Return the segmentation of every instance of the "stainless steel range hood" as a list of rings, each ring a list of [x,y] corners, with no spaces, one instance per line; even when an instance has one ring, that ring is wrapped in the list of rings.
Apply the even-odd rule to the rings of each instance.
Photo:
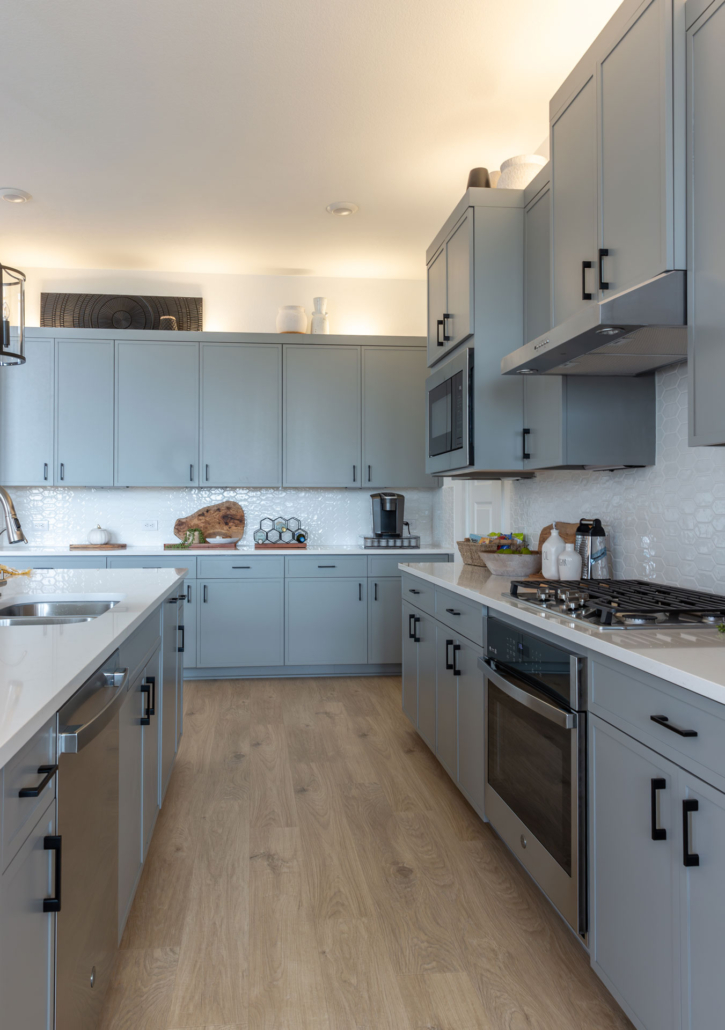
[[[552,375],[615,376],[636,376],[687,359],[686,272],[669,271],[584,309],[544,335],[507,355],[501,362],[501,370],[504,375],[539,373]]]

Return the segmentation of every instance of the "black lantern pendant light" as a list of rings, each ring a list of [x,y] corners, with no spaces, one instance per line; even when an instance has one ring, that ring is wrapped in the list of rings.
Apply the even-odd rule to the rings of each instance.
[[[25,363],[24,344],[25,314],[25,274],[19,270],[0,264],[0,309],[2,316],[0,336],[0,366],[20,365]]]

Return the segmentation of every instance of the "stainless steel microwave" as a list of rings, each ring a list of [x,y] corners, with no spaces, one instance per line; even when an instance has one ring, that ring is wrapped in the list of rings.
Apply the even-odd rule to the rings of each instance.
[[[430,474],[445,475],[452,471],[464,469],[473,464],[473,382],[474,348],[464,348],[430,373],[426,381],[426,435],[427,439],[426,462],[426,472]]]

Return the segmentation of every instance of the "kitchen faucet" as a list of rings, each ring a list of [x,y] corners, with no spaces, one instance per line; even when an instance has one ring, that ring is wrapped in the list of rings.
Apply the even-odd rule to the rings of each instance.
[[[22,529],[20,521],[17,516],[12,499],[6,490],[0,486],[0,504],[5,522],[5,528],[0,530],[0,536],[3,532],[7,532],[7,540],[9,544],[22,543],[29,543]]]

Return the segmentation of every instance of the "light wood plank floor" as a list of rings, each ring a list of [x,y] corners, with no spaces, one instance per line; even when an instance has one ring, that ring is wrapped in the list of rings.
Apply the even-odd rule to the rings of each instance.
[[[466,803],[401,712],[399,678],[373,678],[187,682],[184,737],[119,954],[102,1030],[590,1030],[631,1030],[631,1026],[590,969],[585,954],[505,848]]]

